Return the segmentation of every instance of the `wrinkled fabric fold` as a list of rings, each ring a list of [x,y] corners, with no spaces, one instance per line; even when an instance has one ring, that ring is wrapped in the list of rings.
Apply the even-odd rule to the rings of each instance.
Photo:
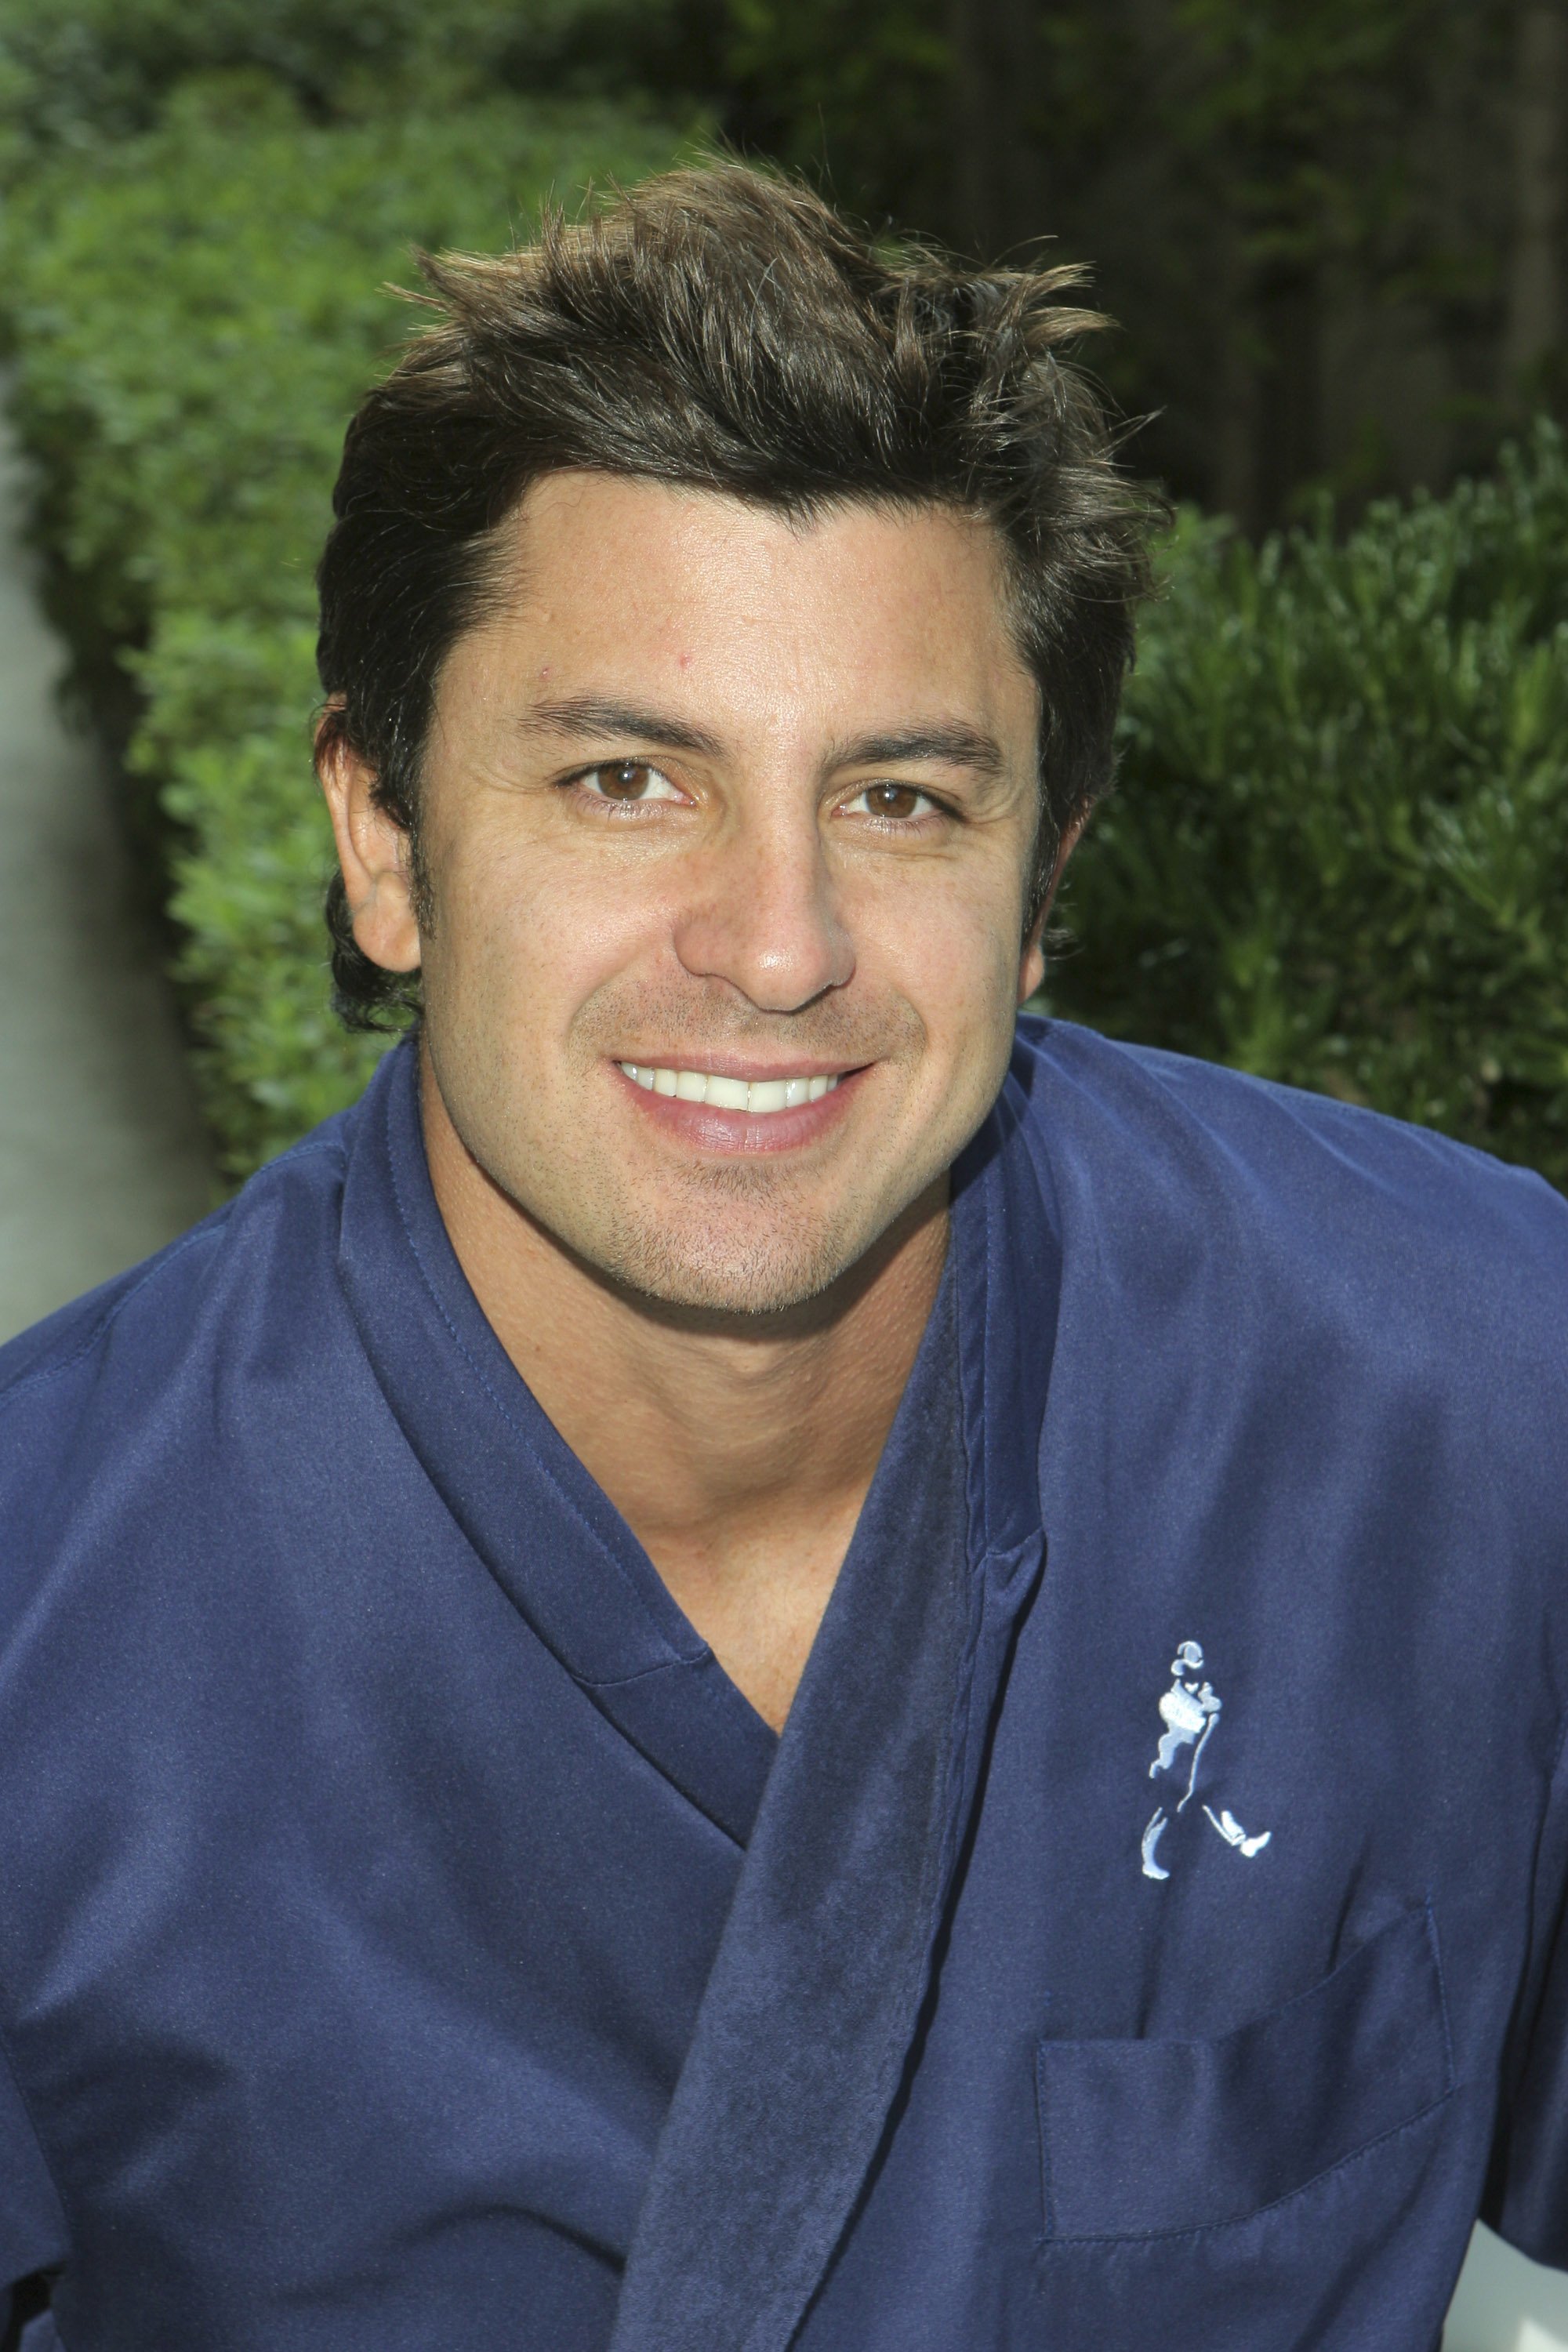
[[[852,2209],[885,2124],[916,2025],[941,1897],[966,1630],[967,1537],[950,1281],[945,1283],[890,1446],[907,1475],[857,1537],[792,1710],[657,2157],[624,2284],[613,2352],[783,2352]]]

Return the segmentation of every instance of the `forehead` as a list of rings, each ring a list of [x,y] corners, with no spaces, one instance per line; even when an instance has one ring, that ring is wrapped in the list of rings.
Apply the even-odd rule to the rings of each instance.
[[[966,716],[1033,729],[1037,695],[1012,634],[1001,538],[984,518],[946,508],[845,501],[803,520],[722,494],[576,471],[553,475],[536,484],[498,536],[494,601],[468,651],[487,667],[500,662],[552,695],[584,675],[630,667],[665,682],[757,704],[868,715],[863,704],[897,705],[902,717],[963,705]]]

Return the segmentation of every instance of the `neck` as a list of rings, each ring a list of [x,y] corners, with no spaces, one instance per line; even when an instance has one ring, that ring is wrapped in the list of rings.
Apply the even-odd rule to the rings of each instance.
[[[574,1256],[502,1192],[475,1162],[454,1129],[426,1060],[422,1074],[425,1140],[437,1199],[460,1265],[493,1329],[549,1418],[632,1528],[688,1617],[758,1711],[777,1729],[783,1723],[900,1402],[940,1282],[947,1239],[947,1181],[932,1187],[823,1296],[774,1316],[742,1318],[667,1307],[627,1291]]]

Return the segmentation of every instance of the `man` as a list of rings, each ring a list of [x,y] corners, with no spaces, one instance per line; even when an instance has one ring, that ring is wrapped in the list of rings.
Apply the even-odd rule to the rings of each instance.
[[[331,907],[341,999],[362,1020],[419,992],[423,1017],[365,1095],[170,1252],[13,1345],[4,1359],[5,1550],[0,1591],[0,2276],[54,2273],[53,2320],[70,2352],[972,2352],[972,2347],[1432,2347],[1479,2209],[1535,2254],[1568,2262],[1563,1582],[1568,1215],[1539,1180],[1352,1109],[1029,1019],[1050,893],[1109,767],[1148,521],[1060,345],[1085,326],[1051,281],[886,259],[805,194],[732,167],[675,176],[507,258],[432,267],[437,320],[353,423],[322,573],[321,768],[342,859]]]

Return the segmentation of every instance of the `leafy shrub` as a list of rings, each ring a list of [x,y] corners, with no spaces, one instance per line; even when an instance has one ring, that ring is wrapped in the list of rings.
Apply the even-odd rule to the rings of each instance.
[[[0,0],[0,183],[25,173],[54,148],[85,150],[152,129],[172,90],[196,75],[247,70],[271,79],[319,121],[466,103],[501,90],[584,94],[670,86],[681,32],[671,0],[461,0],[431,8],[427,0]]]
[[[312,583],[346,417],[410,319],[382,281],[410,278],[409,246],[497,247],[551,189],[568,198],[590,177],[637,178],[671,159],[675,131],[618,108],[497,102],[440,118],[393,117],[327,128],[306,123],[279,81],[249,74],[185,83],[154,132],[37,167],[11,194],[0,229],[6,319],[16,353],[13,405],[39,474],[38,524],[54,568],[54,597],[89,699],[113,720],[115,680],[134,675],[128,759],[174,822],[172,909],[184,931],[177,971],[188,993],[207,1111],[227,1165],[237,1175],[359,1090],[377,1048],[338,1032],[328,1013],[320,895],[331,848],[308,757],[314,683]]]
[[[1564,982],[1568,866],[1568,449],[1545,422],[1491,480],[1463,484],[1446,499],[1378,506],[1339,544],[1326,521],[1255,550],[1212,523],[1188,522],[1171,554],[1167,594],[1148,616],[1124,721],[1121,783],[1079,854],[1061,909],[1079,944],[1049,977],[1052,1007],[1109,1031],[1210,1057],[1426,1123],[1568,1182],[1568,989]]]

